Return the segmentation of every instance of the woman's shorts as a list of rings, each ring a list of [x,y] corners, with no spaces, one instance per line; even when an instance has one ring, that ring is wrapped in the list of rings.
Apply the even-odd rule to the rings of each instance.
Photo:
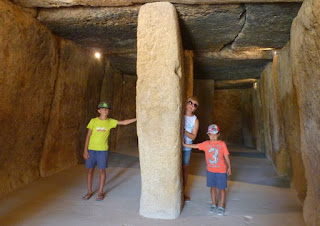
[[[217,187],[219,189],[223,189],[227,188],[227,173],[215,173],[208,171],[207,172],[207,187]]]
[[[100,151],[88,150],[89,155],[89,159],[86,159],[85,164],[86,164],[86,168],[91,169],[95,167],[95,165],[97,165],[99,169],[106,169],[107,167],[108,155],[108,151]]]
[[[182,151],[182,162],[183,166],[188,165],[189,165],[191,153],[191,149],[190,151]]]

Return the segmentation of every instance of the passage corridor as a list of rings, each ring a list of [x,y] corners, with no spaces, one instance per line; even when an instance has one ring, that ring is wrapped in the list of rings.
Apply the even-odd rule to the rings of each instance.
[[[114,151],[109,158],[109,167],[107,171],[106,198],[102,201],[95,201],[95,196],[86,201],[80,200],[86,191],[85,169],[84,165],[79,165],[50,177],[42,179],[12,193],[0,200],[0,225],[76,225],[120,225],[124,226],[139,225],[226,225],[230,226],[249,225],[280,225],[301,226],[305,225],[302,218],[302,208],[294,192],[290,190],[288,181],[276,175],[270,161],[264,158],[262,154],[249,149],[245,149],[237,147],[229,147],[231,154],[231,162],[233,169],[233,175],[229,178],[227,196],[226,216],[217,216],[208,212],[210,201],[209,190],[206,186],[205,160],[203,153],[192,152],[188,189],[192,200],[185,205],[179,218],[174,220],[162,220],[148,219],[139,215],[140,188],[140,175],[138,153],[137,147]],[[98,175],[96,171],[94,187],[98,188]]]

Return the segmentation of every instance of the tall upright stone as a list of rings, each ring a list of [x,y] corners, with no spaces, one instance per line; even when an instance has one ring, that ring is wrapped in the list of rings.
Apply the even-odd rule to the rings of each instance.
[[[194,55],[192,50],[185,50],[184,53],[184,79],[185,77],[184,83],[185,93],[184,95],[186,99],[192,96],[193,96],[194,77],[194,64],[193,59]]]
[[[197,137],[194,143],[199,143],[204,141],[208,139],[207,130],[208,126],[213,123],[214,100],[214,91],[215,89],[214,84],[215,84],[214,80],[194,80],[194,95],[198,97],[199,101],[199,106],[195,113],[197,116],[199,120],[199,129]]]
[[[183,62],[183,54],[177,14],[173,5],[169,3],[164,2],[162,3],[152,3],[143,5],[140,10],[138,20],[137,45],[137,73],[138,77],[137,86],[137,129],[139,141],[139,148],[142,186],[141,189],[140,214],[145,217],[154,218],[171,219],[176,218],[180,215],[182,200],[181,160],[182,104],[183,82],[182,74]]]

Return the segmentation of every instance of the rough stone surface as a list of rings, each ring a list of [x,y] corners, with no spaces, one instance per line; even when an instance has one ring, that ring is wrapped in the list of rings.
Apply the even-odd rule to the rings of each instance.
[[[304,219],[308,225],[319,225],[320,219],[320,166],[319,162],[320,156],[320,110],[320,106],[319,102],[320,96],[320,72],[319,68],[320,62],[320,26],[319,22],[320,18],[320,1],[316,0],[306,0],[303,5],[297,17],[294,21],[291,30],[291,40],[290,49],[292,60],[294,80],[294,84],[297,88],[297,96],[300,112],[301,144],[302,155],[304,163],[307,182],[307,195],[304,204]]]
[[[265,153],[266,151],[264,135],[263,122],[262,102],[262,99],[260,93],[261,93],[260,89],[261,91],[260,85],[261,87],[261,83],[259,80],[254,84],[253,91],[253,102],[254,110],[253,108],[254,120],[254,126],[256,127],[255,131],[256,131],[255,135],[256,145],[256,149],[261,152]]]
[[[69,41],[60,40],[60,53],[58,74],[55,86],[55,92],[50,115],[50,120],[45,140],[43,153],[40,164],[40,172],[41,176],[47,176],[67,168],[76,164],[77,160],[76,156],[79,149],[78,143],[79,135],[79,129],[85,106],[86,108],[85,98],[87,83],[89,79],[94,79],[89,75],[96,74],[102,78],[104,73],[103,63],[95,58],[88,52],[86,52],[78,46]]]
[[[300,8],[301,4],[299,3],[283,3],[281,4],[246,4],[246,20],[244,26],[242,30],[237,37],[232,45],[233,48],[241,48],[260,47],[281,48],[289,41],[290,37],[290,28],[292,21],[297,14]]]
[[[274,62],[269,64],[263,72],[261,76],[261,92],[262,100],[263,124],[264,131],[266,148],[266,152],[272,160],[279,175],[288,175],[289,171],[289,155],[286,149],[285,137],[284,132],[282,114],[281,116],[279,97],[278,88],[277,57],[275,55]]]
[[[221,130],[221,134],[220,139],[230,144],[243,144],[242,125],[243,121],[242,119],[241,106],[243,91],[242,89],[227,89],[225,90],[215,90],[214,94],[213,111],[213,123],[217,123]]]
[[[196,112],[195,113],[197,116],[199,120],[199,128],[197,137],[195,141],[195,143],[199,143],[208,140],[207,129],[209,125],[213,123],[213,112],[214,110],[213,105],[215,96],[214,95],[214,81],[212,80],[194,80],[194,95],[198,97],[199,101],[199,106]]]
[[[184,102],[186,102],[189,97],[193,96],[194,77],[194,71],[193,56],[194,56],[193,52],[189,50],[185,50],[184,53],[184,78],[185,76],[184,83]]]
[[[118,8],[114,7],[97,8],[83,7],[77,7],[70,9],[66,8],[56,9],[44,9],[38,10],[38,14],[37,19],[48,27],[56,34],[60,36],[71,40],[86,47],[94,49],[101,49],[103,53],[136,53],[136,43],[137,21],[139,6],[134,6],[132,7],[122,7]]]
[[[179,216],[182,204],[181,189],[181,145],[182,123],[182,88],[183,81],[182,77],[183,55],[177,14],[175,9],[171,3],[151,3],[141,7],[138,20],[137,67],[137,73],[138,77],[137,86],[137,126],[139,141],[139,151],[141,170],[141,177],[142,183],[140,205],[140,214],[146,217],[171,219]]]
[[[124,78],[123,83],[121,109],[120,116],[116,119],[121,120],[135,118],[136,116],[136,84],[137,78],[138,77],[125,75],[123,78]],[[135,123],[125,126],[118,126],[117,135],[116,148],[123,148],[129,146],[137,146],[137,134],[136,123]]]
[[[195,78],[206,79],[212,79],[216,81],[222,80],[245,79],[252,78],[256,79],[260,78],[261,73],[265,67],[270,61],[266,59],[249,59],[245,60],[231,59],[212,59],[210,56],[205,58],[195,58]]]
[[[292,186],[297,192],[299,198],[303,200],[306,194],[307,186],[305,175],[305,167],[302,159],[302,155],[300,135],[300,112],[297,100],[296,88],[293,84],[292,62],[290,56],[290,46],[288,43],[285,48],[281,50],[279,54],[278,63],[278,83],[279,99],[281,107],[281,114],[286,117],[282,117],[284,128],[287,151],[289,152],[291,161],[289,174],[291,181]]]
[[[291,22],[300,7],[301,3],[282,3],[264,4],[260,2],[256,4],[242,4],[234,2],[230,4],[209,4],[202,4],[198,3],[190,5],[190,1],[175,1],[179,17],[179,25],[181,30],[184,49],[192,50],[195,54],[194,61],[195,69],[194,74],[196,79],[209,79],[218,80],[252,78],[258,78],[265,66],[271,60],[260,56],[243,59],[239,59],[239,54],[226,56],[224,49],[241,50],[247,50],[260,51],[266,48],[282,48],[289,40],[289,33]],[[30,1],[16,0],[17,4],[39,7],[37,19],[49,27],[55,34],[72,40],[88,48],[99,50],[110,55],[111,64],[123,74],[136,75],[136,36],[138,11],[141,5],[137,4],[131,6],[115,7],[94,7],[91,1],[80,2],[74,1]],[[108,5],[131,3],[130,1],[96,1],[95,4]],[[83,5],[83,7],[57,7],[64,6]],[[207,55],[212,53],[221,57]],[[50,7],[46,9],[42,7]]]
[[[219,81],[215,82],[215,89],[228,89],[245,88],[253,88],[254,84],[255,83],[259,80],[256,79],[242,79],[238,80],[231,80]]]
[[[243,144],[247,147],[251,148],[256,149],[256,141],[255,137],[256,131],[257,126],[256,128],[254,117],[253,102],[253,89],[244,89],[242,98],[241,103],[242,122],[242,126]]]
[[[123,84],[124,80],[123,75],[119,72],[117,72],[112,75],[112,84],[114,92],[113,91],[112,109],[110,113],[110,117],[116,119],[120,118],[121,114],[121,108],[123,100]],[[117,136],[119,128],[118,126],[117,128],[113,129],[110,135],[110,148],[111,150],[115,150],[117,147]]]
[[[107,71],[108,67],[108,61],[100,62],[98,66],[98,61],[93,61],[92,58],[92,54],[87,57],[91,59],[88,60],[88,67],[86,70],[88,74],[87,84],[85,89],[84,100],[84,105],[82,111],[82,117],[81,122],[79,128],[79,136],[78,140],[79,144],[77,152],[78,163],[84,163],[83,152],[85,140],[87,133],[87,126],[91,118],[93,118],[99,115],[97,111],[97,107],[101,96],[102,90],[102,86],[104,78],[110,73]],[[100,63],[105,64],[105,68],[104,73],[102,71],[104,67],[100,65]]]
[[[183,43],[185,49],[195,49],[198,51],[204,50],[211,51],[219,50],[227,44],[233,41],[240,31],[246,19],[242,16],[245,11],[244,7],[241,5],[200,5],[196,7],[185,5],[176,5],[177,10],[179,15],[180,25],[182,31]],[[214,33],[215,38],[211,38]]]
[[[0,196],[31,182],[39,178],[39,162],[42,154],[43,142],[46,132],[57,73],[58,59],[57,42],[48,29],[43,26],[10,2],[5,0],[0,2],[0,90],[1,94],[0,109],[0,176],[1,180],[0,187]]]

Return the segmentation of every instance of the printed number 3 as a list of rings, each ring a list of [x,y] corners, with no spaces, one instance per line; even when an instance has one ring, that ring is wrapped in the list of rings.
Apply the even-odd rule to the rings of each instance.
[[[218,162],[218,158],[219,150],[215,148],[211,148],[209,151],[209,153],[214,152],[211,156],[213,159],[212,161],[209,157],[209,163],[212,164],[217,164]]]

